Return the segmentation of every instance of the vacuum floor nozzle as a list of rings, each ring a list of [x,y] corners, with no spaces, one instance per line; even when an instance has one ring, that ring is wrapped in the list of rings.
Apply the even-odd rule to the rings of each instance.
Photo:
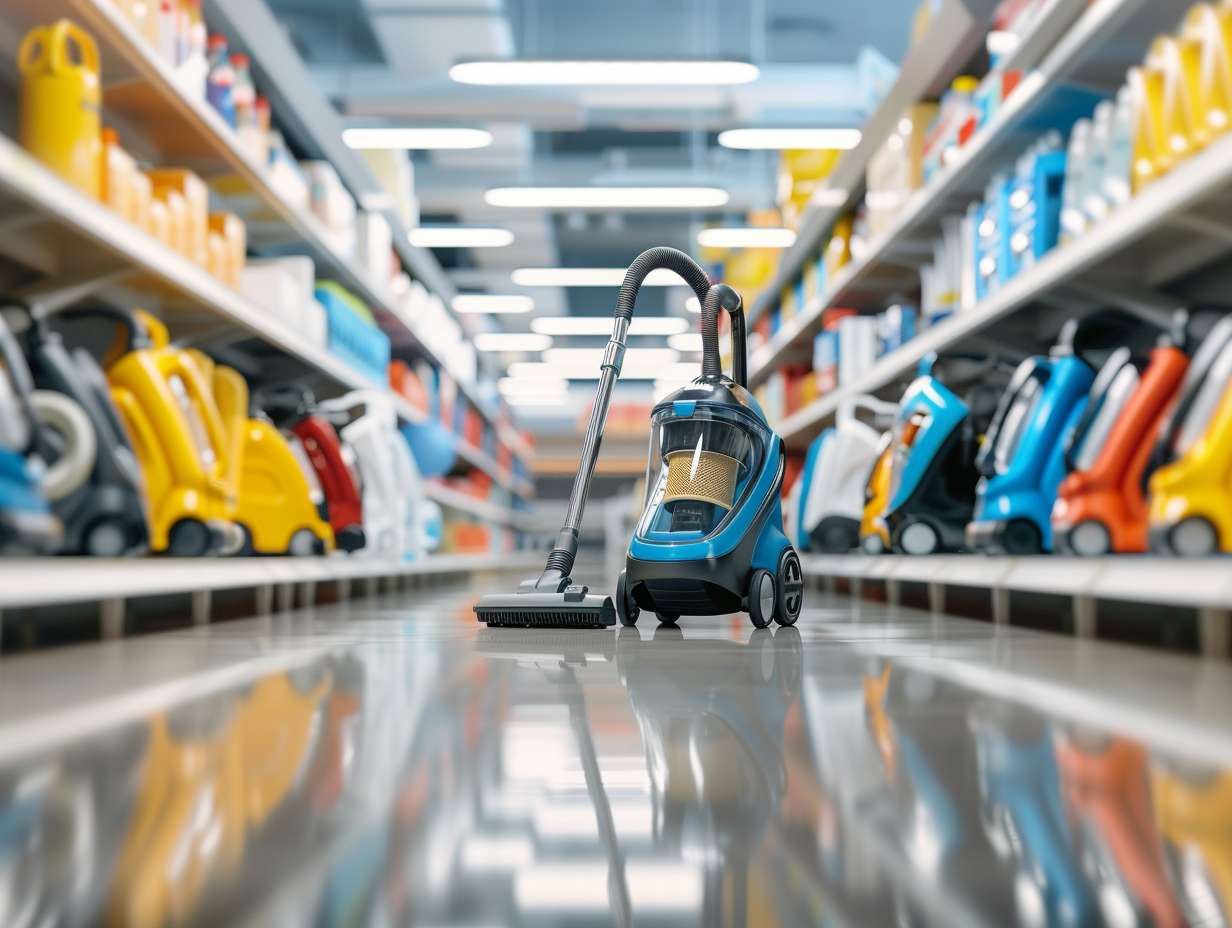
[[[591,595],[576,597],[562,593],[545,593],[494,594],[482,597],[474,608],[477,619],[491,627],[548,628],[608,628],[616,623],[615,607],[611,596]]]

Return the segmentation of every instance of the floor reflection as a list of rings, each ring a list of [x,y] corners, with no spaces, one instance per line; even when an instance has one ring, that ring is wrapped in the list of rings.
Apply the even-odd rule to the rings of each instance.
[[[204,694],[191,688],[122,724],[9,762],[0,772],[0,925],[10,928],[56,925],[657,925],[1224,926],[1232,909],[1232,773],[1195,752],[1182,758],[1125,735],[1028,709],[1014,697],[960,685],[946,661],[899,660],[862,640],[719,621],[602,633],[476,629],[463,608],[405,618],[394,613],[345,626],[303,624],[257,649],[294,655],[287,668]],[[220,634],[243,651],[243,625]],[[160,641],[161,659],[192,639]]]

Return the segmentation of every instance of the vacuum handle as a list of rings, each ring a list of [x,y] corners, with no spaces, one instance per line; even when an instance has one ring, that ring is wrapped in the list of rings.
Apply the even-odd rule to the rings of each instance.
[[[701,323],[703,351],[702,366],[702,376],[709,381],[722,376],[718,338],[718,313],[720,309],[726,310],[731,320],[731,333],[733,353],[732,378],[741,388],[747,388],[747,356],[745,322],[742,299],[738,292],[726,284],[717,284],[709,288],[703,302]]]

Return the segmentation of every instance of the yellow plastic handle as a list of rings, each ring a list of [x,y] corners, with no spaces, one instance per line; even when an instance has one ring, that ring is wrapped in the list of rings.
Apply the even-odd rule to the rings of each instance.
[[[29,31],[24,38],[19,48],[18,57],[18,66],[22,73],[28,75],[38,70],[46,69],[49,51],[48,29],[44,27],[37,27]]]
[[[53,26],[52,37],[53,68],[57,70],[77,67],[72,61],[69,54],[71,43],[76,45],[80,54],[80,67],[97,76],[101,69],[99,52],[94,38],[86,31],[70,20],[62,19]]]

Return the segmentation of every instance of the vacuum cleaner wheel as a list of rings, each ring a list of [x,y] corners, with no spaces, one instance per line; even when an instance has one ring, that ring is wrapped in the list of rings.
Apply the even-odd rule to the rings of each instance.
[[[774,576],[768,571],[763,569],[757,569],[752,572],[748,587],[748,611],[752,622],[758,628],[765,628],[769,626],[774,617],[777,598]]]
[[[926,555],[935,553],[941,548],[941,538],[935,529],[926,522],[917,521],[908,523],[902,527],[898,535],[896,547],[906,554],[911,555]]]
[[[1092,520],[1087,520],[1076,525],[1069,533],[1067,544],[1068,548],[1076,555],[1086,557],[1102,556],[1108,554],[1111,549],[1110,535],[1106,526],[1099,522]]]
[[[1181,521],[1168,532],[1168,541],[1173,554],[1184,557],[1200,557],[1211,556],[1219,553],[1219,540],[1217,531],[1210,521],[1201,517],[1190,517]]]
[[[802,610],[804,584],[800,559],[794,549],[788,548],[780,557],[777,573],[777,598],[775,606],[774,619],[780,626],[791,626],[796,623]]]
[[[680,614],[668,612],[656,612],[656,616],[661,624],[674,625],[680,617]]]
[[[1001,540],[1001,546],[1007,555],[1027,555],[1040,554],[1043,550],[1041,530],[1034,523],[1026,519],[1013,519],[1005,525]]]
[[[317,544],[317,539],[314,533],[306,528],[301,528],[292,535],[288,544],[287,553],[292,556],[301,557],[311,556],[316,552]]]
[[[93,557],[119,557],[129,549],[131,542],[128,530],[121,520],[113,518],[102,518],[91,524],[85,533],[82,546],[85,553]]]
[[[619,574],[615,594],[615,604],[617,615],[621,626],[628,627],[635,626],[640,615],[640,609],[629,594],[627,588],[626,573],[623,569]]]
[[[202,557],[210,553],[214,538],[210,528],[198,519],[181,519],[172,526],[168,538],[168,553],[177,557]]]

